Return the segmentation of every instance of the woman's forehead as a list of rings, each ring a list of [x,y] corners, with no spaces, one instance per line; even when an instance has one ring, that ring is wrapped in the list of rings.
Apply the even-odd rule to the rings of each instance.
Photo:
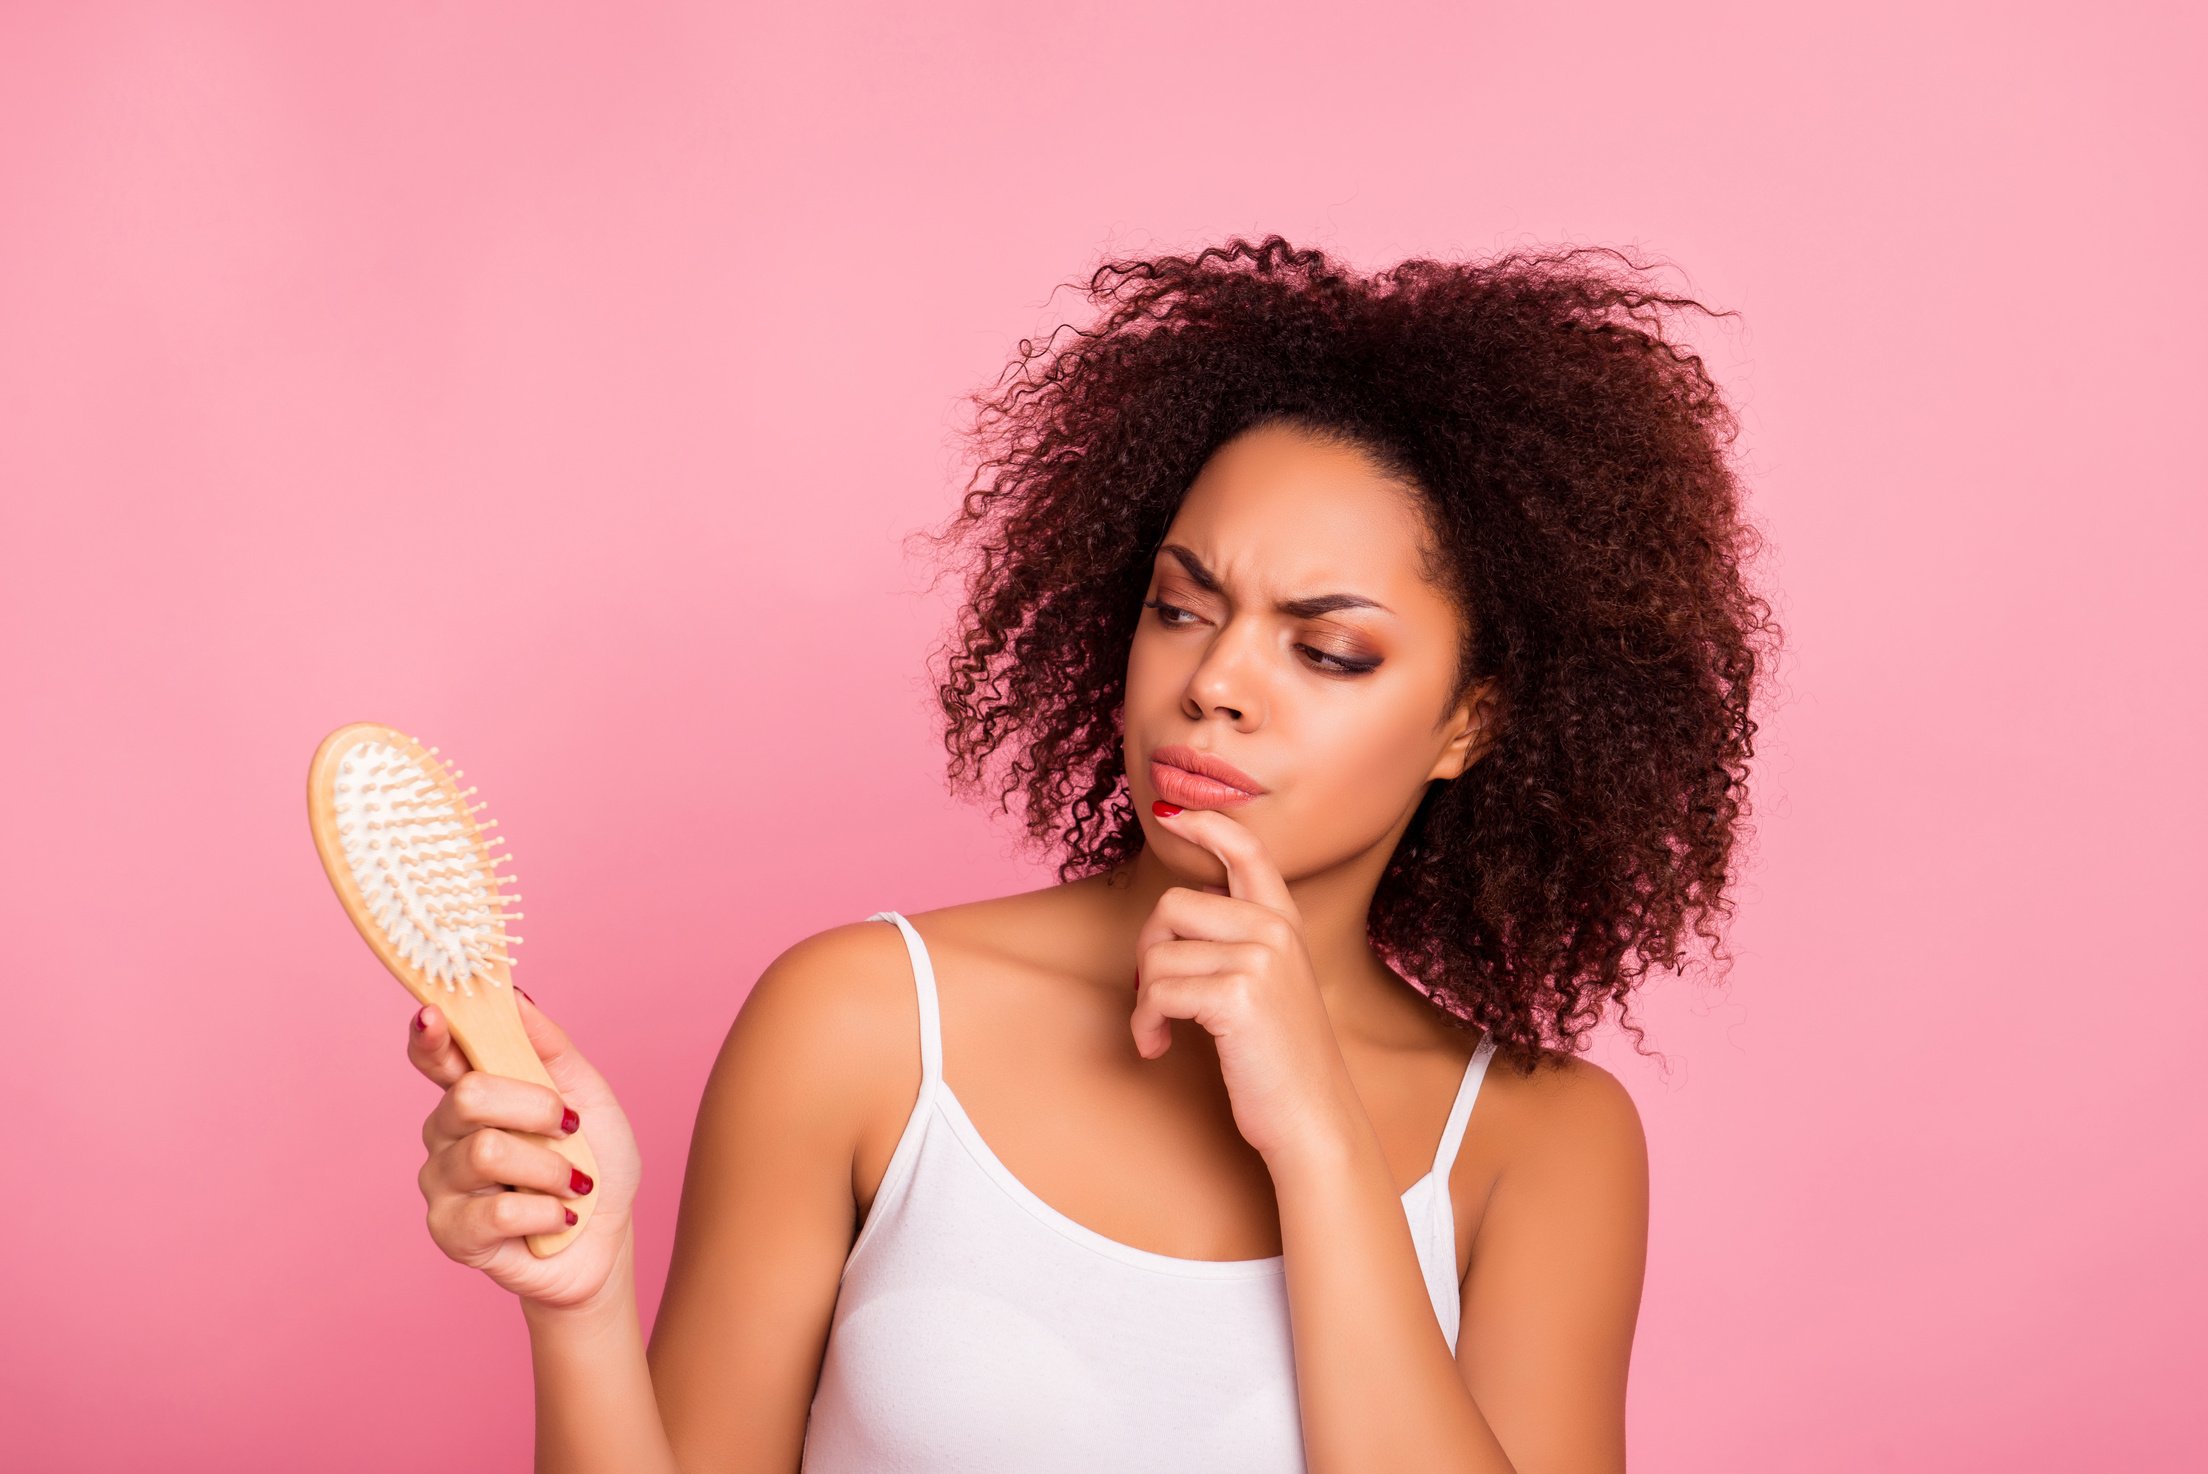
[[[1152,551],[1152,560],[1164,568],[1200,574],[1187,566],[1192,560],[1229,588],[1293,598],[1342,592],[1360,593],[1394,607],[1402,591],[1420,582],[1425,531],[1414,502],[1401,488],[1382,486],[1308,494],[1282,490],[1254,495],[1208,495],[1209,488],[1194,488]]]

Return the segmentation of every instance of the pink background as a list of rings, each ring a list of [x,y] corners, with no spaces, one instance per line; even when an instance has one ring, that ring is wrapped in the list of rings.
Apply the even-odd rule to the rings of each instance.
[[[1644,1009],[1669,1071],[1613,1031],[1597,1053],[1639,1099],[1653,1151],[1655,1225],[1629,1408],[1636,1471],[2175,1470],[2199,1457],[2202,1151],[2200,399],[2201,25],[2192,7],[1648,6],[728,6],[8,5],[0,15],[0,609],[4,667],[6,1240],[0,1355],[8,1466],[30,1471],[527,1468],[527,1346],[513,1301],[431,1245],[414,1179],[433,1090],[402,1058],[409,1001],[344,923],[307,838],[302,779],[316,741],[344,720],[389,720],[456,755],[501,818],[528,901],[522,977],[621,1089],[648,1154],[639,1248],[646,1314],[658,1300],[696,1094],[733,1011],[767,959],[817,928],[1045,883],[986,817],[945,797],[923,658],[952,606],[898,541],[952,505],[960,395],[993,379],[1018,338],[1082,313],[1070,282],[1108,251],[1174,250],[1276,229],[1364,265],[1562,241],[1636,245],[1742,322],[1700,337],[1746,420],[1745,452],[1792,643],[1766,711],[1730,986],[1662,980]]]

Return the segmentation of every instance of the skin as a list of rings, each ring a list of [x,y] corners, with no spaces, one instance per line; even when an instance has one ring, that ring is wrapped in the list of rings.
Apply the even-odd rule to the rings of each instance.
[[[1639,1115],[1619,1081],[1570,1056],[1530,1077],[1490,1067],[1451,1175],[1463,1326],[1453,1359],[1433,1319],[1396,1198],[1426,1171],[1473,1043],[1370,951],[1363,923],[1384,866],[1428,786],[1478,762],[1501,719],[1485,686],[1445,711],[1464,616],[1418,573],[1424,527],[1415,497],[1361,452],[1275,425],[1223,445],[1194,481],[1160,544],[1141,623],[1127,655],[1126,760],[1147,847],[1112,874],[910,915],[937,968],[946,1080],[1004,1164],[1051,1206],[1103,1235],[1161,1254],[1223,1260],[1286,1254],[1306,1447],[1313,1471],[1425,1465],[1531,1474],[1623,1469],[1626,1374],[1646,1259],[1647,1161]],[[603,1167],[595,1217],[565,1254],[541,1262],[483,1218],[503,1182],[564,1183],[564,1159],[500,1130],[555,1131],[561,1101],[539,1087],[469,1072],[434,1023],[409,1046],[418,1068],[450,1088],[425,1130],[424,1189],[441,1246],[521,1294],[538,1371],[538,1469],[587,1467],[599,1457],[662,1470],[794,1470],[845,1258],[919,1090],[918,1023],[908,959],[894,927],[867,921],[808,936],[775,959],[745,1001],[708,1079],[686,1171],[672,1264],[648,1351],[637,1328],[630,1226],[634,1145],[603,1080],[533,1004],[522,1014]],[[1269,789],[1252,804],[1158,817],[1147,755],[1174,741],[1223,755]],[[1384,605],[1291,617],[1274,602],[1339,591]],[[1376,666],[1350,676],[1324,655]]]

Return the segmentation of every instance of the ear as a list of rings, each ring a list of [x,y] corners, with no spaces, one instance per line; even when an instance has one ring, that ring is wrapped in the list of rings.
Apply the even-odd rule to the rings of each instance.
[[[1498,733],[1502,712],[1501,679],[1498,675],[1476,683],[1452,715],[1455,730],[1434,765],[1428,781],[1453,779],[1465,772],[1491,749]]]

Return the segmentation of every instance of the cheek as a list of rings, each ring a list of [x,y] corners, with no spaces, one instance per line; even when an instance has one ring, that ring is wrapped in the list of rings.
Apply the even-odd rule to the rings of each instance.
[[[1247,808],[1235,812],[1258,837],[1286,877],[1298,878],[1334,869],[1382,843],[1401,816],[1400,796],[1387,783],[1375,781],[1349,766],[1333,763],[1317,767],[1298,761],[1293,782]]]
[[[1193,669],[1194,645],[1180,644],[1146,625],[1138,631],[1128,645],[1124,679],[1128,709],[1151,714],[1169,714],[1176,710],[1183,697]]]
[[[1415,801],[1433,761],[1431,748],[1423,742],[1423,723],[1412,711],[1394,709],[1395,703],[1359,703],[1354,710],[1343,706],[1312,715],[1306,740],[1298,742],[1299,797],[1310,805],[1313,818],[1321,804],[1347,815],[1376,816],[1384,829],[1406,801]]]
[[[1139,633],[1130,644],[1124,678],[1129,707],[1139,707],[1149,699],[1149,687],[1156,683],[1158,666],[1148,647],[1149,643]]]

